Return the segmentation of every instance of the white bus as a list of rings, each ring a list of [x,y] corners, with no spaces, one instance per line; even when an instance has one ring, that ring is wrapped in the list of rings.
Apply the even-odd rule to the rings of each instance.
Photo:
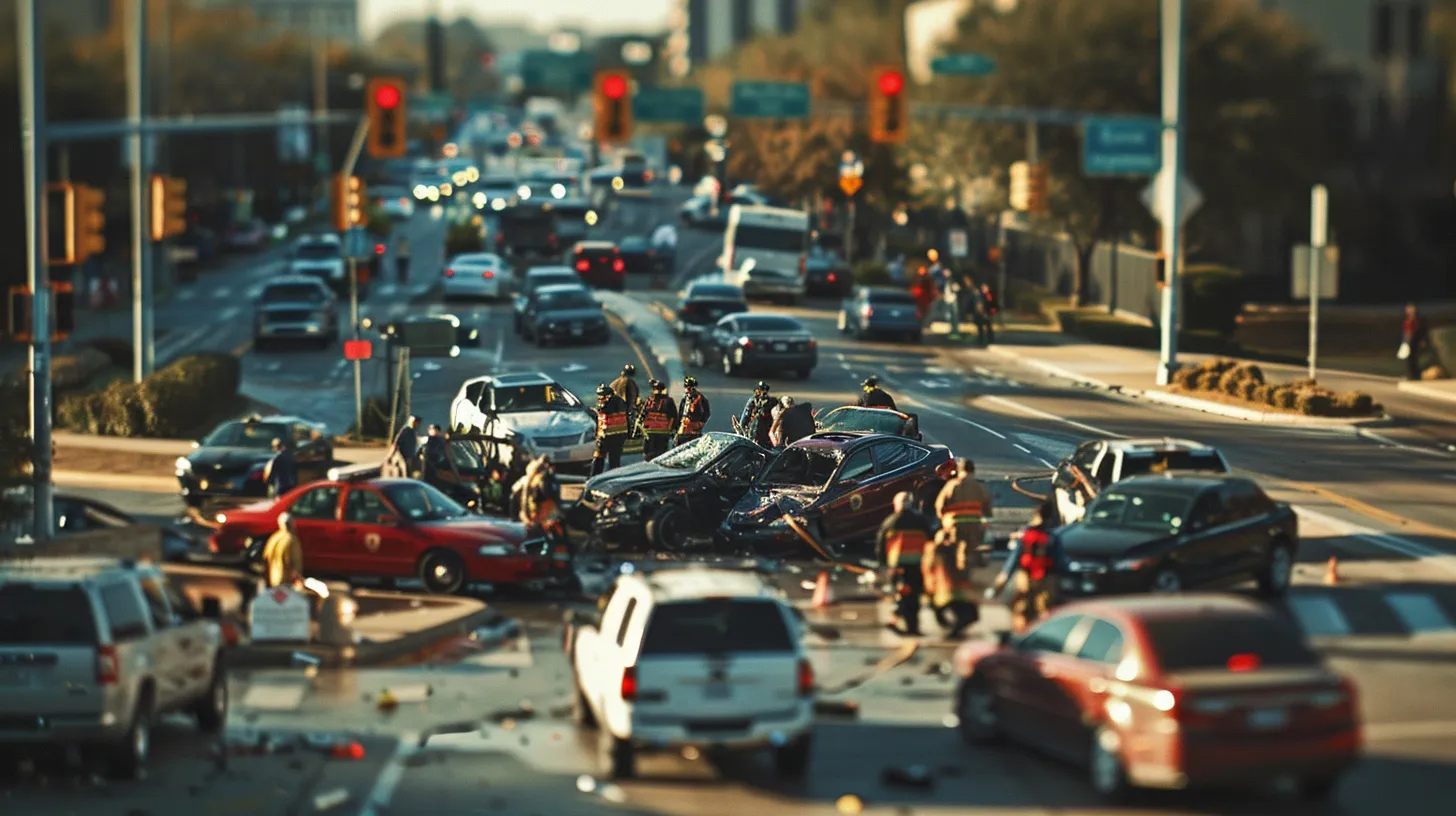
[[[802,211],[777,207],[735,204],[730,208],[724,240],[724,253],[720,266],[728,282],[742,287],[746,297],[778,299],[791,303],[804,296],[806,289],[806,265],[810,231],[809,215]]]

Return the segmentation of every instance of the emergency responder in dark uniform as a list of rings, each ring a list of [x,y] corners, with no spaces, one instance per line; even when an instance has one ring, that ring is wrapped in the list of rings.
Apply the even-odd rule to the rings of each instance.
[[[628,439],[639,439],[639,414],[641,406],[640,389],[635,381],[636,367],[631,364],[625,364],[618,377],[608,384],[614,394],[623,400],[627,407],[628,423]]]
[[[739,419],[739,430],[741,434],[768,448],[774,447],[769,435],[774,419],[772,411],[777,403],[770,395],[770,386],[761,380],[757,385],[754,393],[746,403]]]
[[[421,451],[423,481],[438,488],[445,484],[441,475],[451,470],[451,463],[449,459],[447,438],[442,432],[440,426],[433,424],[428,427],[428,434]]]
[[[271,445],[274,454],[265,467],[264,474],[270,497],[275,498],[282,496],[298,485],[298,477],[297,466],[290,446],[281,439],[274,438]]]
[[[984,544],[984,523],[992,516],[993,508],[990,493],[983,483],[976,478],[974,462],[962,456],[956,460],[957,474],[945,483],[935,501],[935,511],[943,527],[948,528],[973,551]]]
[[[1014,584],[1014,595],[1009,604],[1013,615],[1013,630],[1023,631],[1051,609],[1056,603],[1056,558],[1051,534],[1057,515],[1055,503],[1049,501],[1043,503],[1030,520],[1029,525],[1013,539],[1012,550],[1001,573],[990,591],[994,594],[1001,593],[1009,582]]]
[[[416,416],[410,416],[398,432],[385,459],[386,466],[381,470],[386,478],[412,478],[418,473],[420,456],[418,430],[421,420]]]
[[[673,434],[678,425],[678,407],[669,395],[666,383],[654,379],[650,381],[651,392],[642,409],[640,423],[644,437],[643,448],[643,461],[649,461],[670,449]]]
[[[597,435],[591,475],[595,475],[620,466],[622,454],[628,431],[628,405],[605,384],[600,384],[597,390],[598,401],[597,408]]]
[[[862,384],[863,390],[858,402],[858,407],[881,408],[887,408],[893,410],[897,410],[896,404],[892,397],[880,387],[878,377],[870,375]]]
[[[896,594],[896,616],[900,626],[891,625],[892,629],[908,635],[919,636],[919,616],[922,595],[925,591],[922,563],[923,553],[934,535],[929,519],[914,508],[914,495],[903,491],[894,497],[894,512],[885,519],[879,531],[878,542],[881,563],[890,570]]]
[[[678,408],[679,423],[674,444],[681,445],[694,440],[700,437],[707,422],[711,416],[711,407],[708,399],[698,391],[696,377],[688,376],[683,380],[685,392]]]

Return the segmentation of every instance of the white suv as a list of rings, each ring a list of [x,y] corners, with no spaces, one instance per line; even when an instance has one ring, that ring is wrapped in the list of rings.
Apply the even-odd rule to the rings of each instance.
[[[572,620],[564,638],[574,675],[573,713],[579,726],[599,729],[602,773],[616,779],[634,776],[636,751],[645,746],[670,750],[690,746],[735,749],[771,748],[779,773],[798,778],[807,772],[811,755],[815,676],[802,644],[803,631],[794,610],[776,589],[752,572],[694,565],[622,575],[604,600],[599,621]]]

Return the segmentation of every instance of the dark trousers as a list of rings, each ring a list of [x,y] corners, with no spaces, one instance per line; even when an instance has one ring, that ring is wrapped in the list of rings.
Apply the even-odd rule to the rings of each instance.
[[[950,636],[956,636],[979,620],[979,607],[974,603],[966,601],[953,601],[935,609],[935,615],[938,623]]]
[[[668,451],[671,446],[672,438],[669,434],[645,434],[643,441],[643,461],[648,461]]]
[[[976,313],[974,317],[979,343],[984,346],[995,342],[994,328],[991,319],[987,314]]]
[[[608,470],[620,467],[623,450],[626,439],[625,435],[614,435],[602,438],[598,442],[596,452],[592,464],[592,476],[598,475]]]
[[[919,635],[919,614],[925,589],[923,577],[919,563],[897,568],[894,578],[894,585],[896,592],[896,615],[902,622],[907,633]]]
[[[1410,346],[1410,353],[1404,362],[1406,367],[1406,373],[1407,379],[1414,380],[1421,380],[1422,372],[1420,365],[1420,354],[1421,348],[1416,344],[1412,343]]]

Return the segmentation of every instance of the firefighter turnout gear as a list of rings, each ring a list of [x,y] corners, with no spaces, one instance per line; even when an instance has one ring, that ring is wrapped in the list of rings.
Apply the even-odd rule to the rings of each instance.
[[[983,543],[985,523],[993,514],[992,500],[988,489],[974,476],[974,466],[967,460],[963,459],[958,462],[957,475],[948,481],[938,495],[935,504],[935,511],[944,526],[952,529],[958,538],[972,548],[978,547]]]
[[[858,402],[858,407],[881,408],[887,408],[893,410],[897,410],[896,404],[892,397],[879,386],[878,378],[873,376],[866,379],[862,385],[862,393]]]
[[[559,487],[552,466],[542,457],[534,460],[527,467],[526,478],[521,505],[521,522],[528,525],[545,528],[559,510]]]
[[[609,384],[610,390],[614,393],[629,406],[636,406],[640,400],[640,393],[639,388],[634,378],[636,371],[635,366],[628,364],[623,369],[620,375]]]
[[[697,390],[697,380],[691,376],[684,379],[685,393],[678,407],[679,422],[675,444],[680,445],[698,438],[702,435],[705,426],[711,416],[711,408],[708,399]]]
[[[761,380],[757,386],[754,393],[745,404],[739,418],[739,427],[740,433],[765,447],[772,447],[770,432],[774,418],[772,412],[777,403],[770,395],[770,386]]]
[[[896,596],[897,618],[903,623],[903,632],[919,636],[919,614],[925,587],[921,561],[933,534],[929,520],[913,508],[906,507],[893,513],[885,519],[880,528],[878,542],[883,564],[890,569]]]
[[[596,448],[592,465],[592,475],[597,475],[609,469],[619,467],[628,431],[628,405],[604,383],[598,389]]]
[[[976,603],[969,573],[974,557],[974,546],[959,538],[954,529],[943,526],[923,553],[921,564],[923,583],[938,621],[949,637],[956,638],[979,619],[979,608]]]
[[[1016,626],[1025,628],[1046,614],[1056,604],[1056,587],[1055,560],[1052,552],[1053,542],[1045,525],[1035,521],[1032,525],[1023,530],[1013,548],[1015,593],[1010,605]]]
[[[673,434],[678,425],[678,407],[668,393],[666,383],[654,379],[651,383],[652,392],[643,405],[641,413],[640,424],[644,438],[643,445],[643,460],[647,462],[670,449]]]

